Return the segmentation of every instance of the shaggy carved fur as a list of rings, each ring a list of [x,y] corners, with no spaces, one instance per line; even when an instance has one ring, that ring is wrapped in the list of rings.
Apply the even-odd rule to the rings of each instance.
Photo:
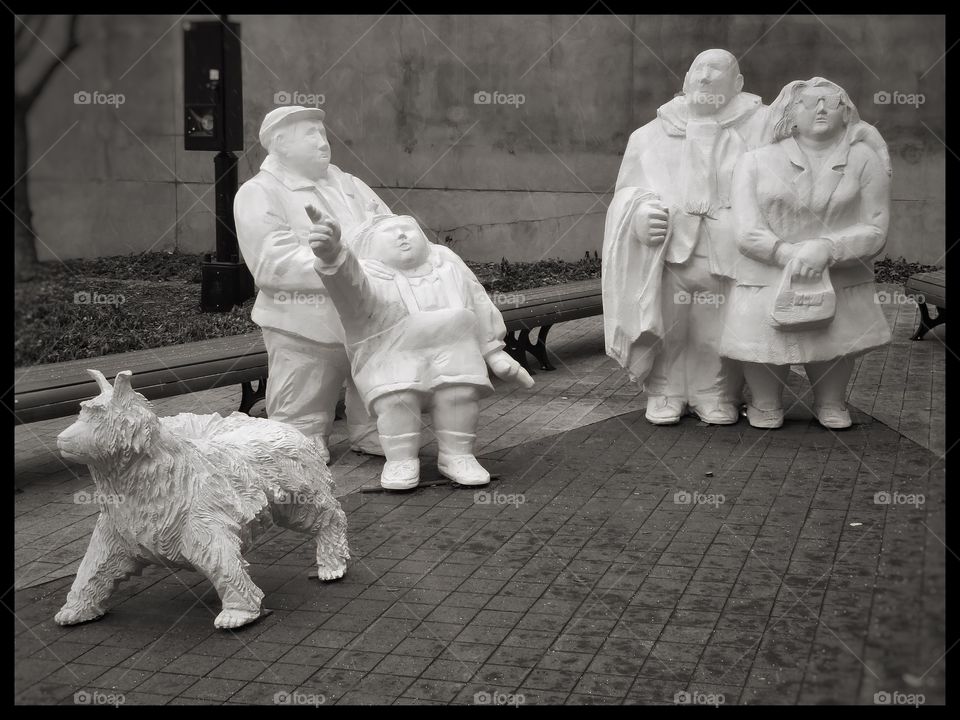
[[[345,514],[334,496],[331,474],[313,442],[291,426],[234,412],[229,416],[185,414],[158,419],[148,401],[130,386],[130,371],[119,372],[112,388],[101,373],[91,370],[101,389],[101,395],[82,404],[79,419],[58,437],[58,446],[65,458],[88,464],[100,499],[101,511],[88,548],[68,597],[55,619],[61,626],[97,619],[106,612],[103,605],[119,581],[139,572],[148,564],[197,569],[212,581],[224,606],[215,623],[218,628],[236,627],[258,619],[263,592],[251,581],[242,553],[259,533],[275,524],[316,535],[318,576],[324,581],[343,577],[349,556]]]

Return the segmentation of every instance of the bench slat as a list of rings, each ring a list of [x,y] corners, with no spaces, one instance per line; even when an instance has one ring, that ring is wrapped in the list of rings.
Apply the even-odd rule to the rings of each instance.
[[[599,296],[601,291],[600,278],[552,286],[507,292],[498,292],[492,293],[496,305],[502,312],[519,307],[528,307],[551,303],[558,299],[569,300],[594,296]],[[504,298],[513,298],[508,303]]]
[[[196,392],[258,380],[266,374],[266,365],[222,375],[215,374],[199,376],[189,379],[145,386],[137,386],[137,376],[133,377],[135,389],[150,400],[175,396],[191,392]],[[53,401],[48,404],[17,408],[15,416],[17,423],[21,424],[78,414],[80,410],[80,402],[98,395],[100,391],[91,379],[91,388],[87,389],[85,396],[65,401],[61,396],[55,396]],[[193,411],[202,414],[206,412],[205,408],[199,407]]]
[[[192,380],[220,374],[237,373],[253,369],[263,370],[267,367],[266,352],[260,354],[233,358],[226,358],[174,368],[166,368],[135,374],[132,378],[132,386],[139,391],[141,387],[154,386]],[[97,383],[84,371],[82,378],[78,377],[74,383],[57,387],[18,393],[15,402],[17,408],[43,404],[54,398],[66,400],[85,399],[99,394]],[[116,372],[127,369],[121,360],[117,360],[110,374],[104,373],[111,381]]]
[[[909,296],[922,296],[926,303],[944,307],[946,306],[945,297],[945,287],[928,282],[922,281],[917,281],[905,286],[905,294]]]
[[[138,373],[156,371],[162,367],[171,371],[216,360],[255,355],[266,353],[260,332],[226,338],[219,338],[139,351],[106,355],[85,359],[20,368],[15,371],[15,383],[17,394],[72,385],[78,382],[92,381],[86,371],[87,367],[100,370],[111,380],[119,370],[130,369],[134,374],[134,385]]]
[[[542,325],[553,324],[569,320],[595,315],[602,314],[602,304],[599,298],[594,298],[568,302],[557,302],[550,305],[537,308],[525,308],[504,312],[504,319],[508,331],[531,329]]]
[[[911,276],[908,280],[908,285],[914,281],[925,281],[944,287],[945,285],[945,270],[930,271],[932,272],[918,273]]]
[[[933,272],[921,273],[910,276],[904,286],[906,296],[922,295],[926,303],[942,307],[946,307],[945,296],[945,270],[938,270]]]

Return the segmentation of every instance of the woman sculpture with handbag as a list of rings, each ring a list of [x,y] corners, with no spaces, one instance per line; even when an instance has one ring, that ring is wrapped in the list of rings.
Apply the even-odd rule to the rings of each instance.
[[[744,154],[734,173],[733,207],[737,218],[737,242],[741,253],[721,341],[720,355],[741,361],[752,398],[746,412],[753,427],[776,428],[783,424],[782,392],[791,364],[803,364],[812,386],[817,419],[825,428],[846,428],[852,424],[844,400],[855,357],[889,343],[892,336],[875,294],[873,259],[884,249],[889,219],[889,176],[879,156],[867,143],[852,141],[852,129],[861,121],[845,90],[822,77],[788,84],[770,109],[778,113],[774,143]]]

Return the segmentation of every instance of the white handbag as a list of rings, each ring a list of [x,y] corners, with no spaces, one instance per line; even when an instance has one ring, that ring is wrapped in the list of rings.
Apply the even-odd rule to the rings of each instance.
[[[777,329],[788,331],[811,329],[829,324],[835,315],[836,305],[836,294],[831,282],[828,269],[824,269],[819,279],[813,280],[792,277],[792,263],[788,263],[783,272],[774,300],[770,318],[772,323]]]

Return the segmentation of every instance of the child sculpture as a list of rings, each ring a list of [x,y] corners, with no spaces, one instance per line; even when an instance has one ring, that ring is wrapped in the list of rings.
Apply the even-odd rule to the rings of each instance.
[[[534,384],[528,373],[503,350],[506,330],[502,317],[468,267],[448,248],[429,242],[416,221],[409,216],[377,215],[357,228],[348,247],[341,242],[339,225],[310,206],[305,209],[313,224],[309,238],[316,259],[315,266],[343,323],[353,379],[368,410],[375,416],[386,461],[381,476],[381,486],[396,491],[418,486],[421,411],[431,411],[439,449],[438,468],[441,474],[462,485],[486,485],[491,477],[473,456],[481,397],[493,392],[486,365],[499,377],[528,388]]]

